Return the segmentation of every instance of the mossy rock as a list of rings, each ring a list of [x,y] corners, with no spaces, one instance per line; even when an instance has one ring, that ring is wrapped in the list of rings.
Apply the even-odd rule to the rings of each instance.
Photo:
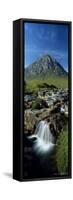
[[[42,99],[38,98],[37,98],[35,102],[32,103],[32,109],[37,109],[48,108],[48,105],[46,101]]]

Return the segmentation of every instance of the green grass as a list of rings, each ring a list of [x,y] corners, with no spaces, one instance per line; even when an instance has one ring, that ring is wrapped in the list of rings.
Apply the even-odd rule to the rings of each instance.
[[[61,78],[63,77],[59,78],[55,77],[57,78],[54,77],[51,77],[49,78],[45,78],[47,79],[42,78],[44,79],[40,79],[36,80],[38,79],[28,80],[26,83],[26,91],[32,92],[35,93],[39,91],[39,84],[41,89],[42,84],[45,83],[49,84],[50,86],[52,84],[59,88],[67,88],[68,86],[68,79],[66,78]]]
[[[56,159],[58,171],[60,174],[61,175],[66,175],[68,172],[68,129],[67,128],[61,133],[60,134],[57,140],[57,144],[56,155]]]

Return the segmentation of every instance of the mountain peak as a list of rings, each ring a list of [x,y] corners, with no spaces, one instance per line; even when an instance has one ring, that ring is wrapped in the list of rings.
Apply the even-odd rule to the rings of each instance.
[[[39,59],[43,58],[44,60],[44,58],[47,59],[53,59],[53,57],[49,54],[47,54],[43,56]]]
[[[40,58],[36,61],[30,65],[25,69],[25,76],[26,80],[28,77],[28,79],[30,78],[32,79],[36,77],[38,78],[38,76],[42,76],[40,77],[46,76],[50,77],[51,76],[60,76],[64,77],[62,76],[67,76],[67,73],[64,69],[58,61],[57,63],[57,60],[50,55],[48,54],[46,55],[45,55]]]
[[[39,58],[39,62],[41,60],[47,61],[49,63],[53,63],[54,61],[54,63],[58,61],[52,56],[48,54],[46,55],[45,55]]]

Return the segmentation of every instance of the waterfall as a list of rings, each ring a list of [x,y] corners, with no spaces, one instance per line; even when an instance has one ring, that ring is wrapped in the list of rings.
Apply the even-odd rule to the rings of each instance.
[[[35,137],[35,140],[33,142],[33,148],[38,154],[42,154],[48,152],[46,151],[50,152],[54,147],[54,139],[50,130],[49,124],[45,121],[40,121],[37,126],[35,130],[35,131],[34,135],[30,136],[29,135],[29,139],[34,139]]]
[[[36,128],[34,136],[35,135],[37,135],[43,142],[44,140],[45,145],[46,144],[50,142],[53,142],[53,137],[50,130],[49,124],[45,121],[41,121],[41,123],[40,121]]]

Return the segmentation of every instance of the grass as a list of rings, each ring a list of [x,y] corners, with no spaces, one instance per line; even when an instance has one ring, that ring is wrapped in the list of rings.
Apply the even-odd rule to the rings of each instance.
[[[57,146],[56,155],[56,159],[58,171],[60,174],[61,175],[66,175],[68,172],[68,128],[67,128],[61,133],[60,134],[57,140]]]
[[[49,84],[50,86],[52,84],[59,88],[63,88],[63,89],[68,87],[68,79],[66,78],[61,78],[63,77],[59,78],[55,77],[57,78],[54,77],[51,77],[49,78],[45,78],[47,79],[42,78],[44,79],[40,79],[36,80],[38,79],[28,80],[26,83],[26,91],[33,92],[33,93],[37,93],[39,90],[39,84],[41,89],[42,84],[45,83]]]

